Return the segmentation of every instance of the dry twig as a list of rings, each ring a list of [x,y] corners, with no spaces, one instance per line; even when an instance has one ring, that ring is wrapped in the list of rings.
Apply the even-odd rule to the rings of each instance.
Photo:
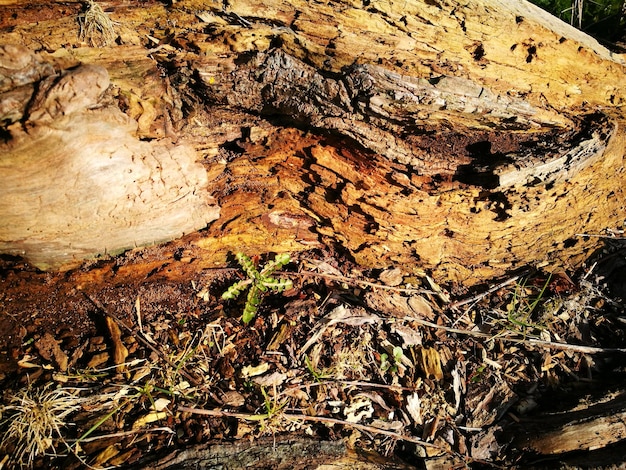
[[[434,448],[446,453],[452,452],[441,447],[414,437],[401,434],[372,426],[354,423],[334,418],[313,416],[301,414],[287,413],[281,413],[285,418],[294,421],[307,421],[349,426],[356,429],[374,434],[381,434],[395,439],[413,443],[426,447]],[[263,415],[230,412],[221,410],[212,410],[193,408],[183,406],[179,406],[178,410],[182,412],[186,412],[194,414],[218,417],[227,417],[252,421],[260,421],[267,418]]]

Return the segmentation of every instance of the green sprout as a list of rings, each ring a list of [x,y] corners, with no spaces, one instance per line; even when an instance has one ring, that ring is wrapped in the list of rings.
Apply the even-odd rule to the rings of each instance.
[[[393,357],[390,358],[388,353],[382,353],[380,356],[380,367],[383,372],[388,372],[395,373],[399,371],[398,365],[401,364],[403,353],[402,348],[398,346],[394,346],[392,351]]]
[[[531,317],[541,303],[545,301],[544,297],[552,276],[550,275],[538,294],[532,301],[524,299],[524,292],[526,288],[526,282],[519,284],[513,294],[513,298],[511,302],[507,307],[507,319],[512,329],[519,329],[525,337],[531,331],[541,331],[546,328],[539,324],[532,322]]]
[[[237,260],[249,278],[232,284],[222,295],[222,298],[226,300],[234,299],[240,295],[245,289],[249,287],[247,298],[242,317],[243,322],[247,324],[254,318],[262,301],[262,295],[269,290],[280,292],[292,288],[293,284],[291,280],[282,278],[271,277],[274,272],[290,262],[290,258],[289,254],[277,254],[273,260],[269,262],[259,271],[255,266],[251,259],[240,251],[236,256]]]

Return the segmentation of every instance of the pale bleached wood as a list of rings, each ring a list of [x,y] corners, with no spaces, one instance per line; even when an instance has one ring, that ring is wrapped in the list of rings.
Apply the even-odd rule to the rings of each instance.
[[[83,65],[71,70],[48,75],[19,73],[37,63],[43,64],[35,70],[51,71],[25,48],[6,47],[0,50],[0,62],[7,78],[22,83],[20,87],[33,93],[22,95],[4,115],[4,119],[15,122],[7,127],[10,139],[0,146],[0,179],[3,183],[0,192],[0,251],[24,257],[41,269],[60,268],[98,255],[113,254],[134,247],[173,239],[202,228],[219,216],[219,208],[208,192],[208,178],[193,149],[184,145],[175,145],[167,141],[141,142],[136,135],[137,124],[107,100],[109,77],[106,69],[95,65]]]

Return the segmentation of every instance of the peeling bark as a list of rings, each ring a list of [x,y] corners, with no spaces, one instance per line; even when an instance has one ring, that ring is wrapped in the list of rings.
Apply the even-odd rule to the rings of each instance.
[[[580,401],[575,407],[512,422],[502,422],[497,426],[491,427],[477,434],[473,440],[472,449],[472,457],[482,459],[490,459],[502,453],[505,449],[523,456],[523,468],[543,468],[552,467],[559,461],[562,467],[566,464],[573,466],[568,468],[585,468],[589,465],[599,468],[624,464],[623,442],[626,435],[625,417],[626,407],[624,391],[607,392],[602,396]]]
[[[375,454],[368,455],[364,453],[360,454],[348,449],[343,441],[322,441],[293,437],[285,439],[279,436],[270,439],[262,438],[254,443],[240,442],[232,444],[202,445],[179,451],[150,463],[145,463],[133,468],[145,470],[159,470],[196,468],[211,469],[239,469],[243,468],[270,469],[298,469],[315,470],[331,469],[338,470],[344,469],[369,470],[410,470],[416,468],[392,458],[384,458]]]

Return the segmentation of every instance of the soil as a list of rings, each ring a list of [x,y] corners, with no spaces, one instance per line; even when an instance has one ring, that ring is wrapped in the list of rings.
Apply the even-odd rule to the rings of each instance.
[[[52,439],[55,456],[33,455],[35,468],[78,468],[120,465],[124,468],[159,468],[159,461],[186,448],[209,443],[265,442],[264,437],[337,441],[387,457],[386,469],[402,461],[406,468],[427,468],[443,461],[476,468],[501,466],[527,468],[534,460],[563,459],[562,455],[546,456],[499,441],[495,450],[484,442],[485,433],[556,410],[556,404],[575,403],[593,393],[601,395],[620,386],[622,353],[611,348],[624,348],[626,340],[621,299],[625,253],[621,240],[610,240],[583,272],[552,276],[529,270],[505,280],[499,288],[464,292],[395,270],[365,272],[337,253],[319,251],[299,254],[276,276],[292,278],[293,289],[266,294],[257,315],[248,326],[241,321],[244,300],[223,300],[220,296],[233,282],[247,277],[234,260],[231,268],[195,270],[193,260],[181,258],[166,245],[127,253],[110,259],[85,264],[79,269],[62,273],[42,273],[15,258],[2,258],[0,295],[5,321],[0,337],[5,440],[15,415],[15,396],[58,387],[87,399]],[[21,443],[8,440],[4,443],[8,468],[16,465]],[[570,344],[572,349],[516,342],[535,339]],[[260,269],[270,258],[264,255],[252,259]],[[593,351],[577,350],[577,345],[610,349]],[[329,425],[324,419],[336,419],[339,425]],[[175,270],[178,282],[167,278]]]

